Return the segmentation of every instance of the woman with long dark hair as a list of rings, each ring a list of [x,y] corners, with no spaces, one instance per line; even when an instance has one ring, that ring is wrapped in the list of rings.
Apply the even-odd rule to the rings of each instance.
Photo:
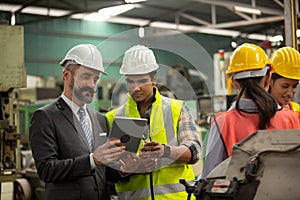
[[[269,87],[272,70],[273,70],[269,64],[268,58],[264,50],[253,44],[245,43],[237,48],[233,53],[226,74],[231,77],[233,85],[238,91],[237,97],[228,110],[217,117],[214,121],[210,129],[207,146],[205,163],[201,178],[206,178],[209,173],[221,162],[232,155],[232,149],[233,145],[258,130],[269,129],[300,129],[299,122],[296,116],[290,110],[284,109],[278,105],[275,99],[267,92]]]

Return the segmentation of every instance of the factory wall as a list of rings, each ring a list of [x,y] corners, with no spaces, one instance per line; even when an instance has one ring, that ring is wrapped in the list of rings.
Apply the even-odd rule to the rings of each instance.
[[[180,56],[165,47],[179,50],[190,55],[192,59],[200,65],[204,60],[199,60],[199,55],[191,50],[191,47],[186,45],[178,40],[178,35],[168,35],[158,34],[155,36],[151,36],[155,30],[145,30],[145,38],[138,38],[138,27],[134,26],[104,22],[93,22],[81,20],[65,18],[58,18],[25,25],[24,28],[25,64],[28,75],[40,76],[46,78],[49,76],[61,76],[61,69],[58,64],[70,48],[76,44],[85,43],[91,43],[98,46],[103,55],[105,67],[109,74],[109,77],[103,77],[103,79],[118,79],[120,76],[118,72],[121,62],[122,56],[126,49],[133,45],[138,43],[161,48],[161,51],[155,50],[158,62],[171,66],[176,64],[195,65],[183,55]],[[194,33],[184,35],[196,41],[207,53],[212,58],[213,54],[217,52],[221,48],[229,51],[231,38],[204,34],[198,34]],[[212,67],[202,67],[204,73],[212,76]],[[149,37],[147,37],[148,32],[151,32]]]

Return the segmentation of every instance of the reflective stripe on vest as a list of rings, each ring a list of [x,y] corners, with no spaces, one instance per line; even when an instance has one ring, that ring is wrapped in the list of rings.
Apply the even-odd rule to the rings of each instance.
[[[298,103],[290,101],[289,103],[291,110],[295,113],[299,120],[300,120],[300,105]]]
[[[166,198],[165,194],[176,193],[176,195],[175,199],[180,199],[178,195],[180,195],[177,193],[183,193],[182,195],[186,196],[186,192],[182,189],[185,187],[181,184],[180,183],[176,184],[168,184],[160,186],[154,186],[155,196],[164,195],[165,200],[166,199],[170,199],[171,197],[170,198]],[[120,192],[119,194],[120,200],[135,199],[141,199],[149,197],[151,197],[151,191],[148,189],[150,188],[145,188],[135,191],[130,191]],[[189,181],[190,186],[191,185],[195,183],[193,181]],[[157,196],[156,199],[158,198]]]
[[[298,103],[290,101],[292,102],[288,103],[290,104],[291,110],[293,110],[293,111],[298,113],[299,111],[300,113],[300,105]]]
[[[170,104],[170,99],[162,96],[162,106],[163,114],[165,122],[166,123],[164,123],[167,135],[167,139],[168,143],[170,146],[174,146],[177,145],[177,138],[174,130],[174,126],[172,115],[169,114],[172,113],[171,102]]]

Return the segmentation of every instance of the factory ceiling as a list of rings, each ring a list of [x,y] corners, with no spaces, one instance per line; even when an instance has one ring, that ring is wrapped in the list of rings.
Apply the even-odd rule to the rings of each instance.
[[[285,23],[284,18],[287,7],[285,4],[286,0],[146,0],[133,4],[134,8],[118,15],[110,18],[106,21],[121,23],[133,24],[143,27],[151,26],[156,27],[176,29],[185,32],[204,32],[214,34],[229,35],[234,37],[238,37],[248,35],[253,35],[254,37],[269,36],[284,34],[284,27]],[[52,19],[69,17],[78,18],[82,17],[89,13],[96,12],[101,9],[113,6],[128,4],[124,1],[114,0],[18,0],[0,0],[0,10],[13,13],[16,18],[16,24],[24,25]],[[29,8],[43,8],[46,12],[33,20],[23,21],[17,21],[25,13],[35,13]],[[295,14],[298,13],[299,7],[298,0],[292,2],[292,4],[295,8]],[[54,11],[64,11],[59,14],[54,15]]]

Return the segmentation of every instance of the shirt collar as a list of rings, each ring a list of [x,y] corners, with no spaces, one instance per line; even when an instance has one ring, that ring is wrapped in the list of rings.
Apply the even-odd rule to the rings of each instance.
[[[80,108],[77,104],[72,101],[67,97],[63,94],[62,93],[61,97],[67,104],[75,115],[77,115],[79,110],[81,107]],[[86,112],[86,105],[85,103],[82,107],[83,107]]]
[[[251,99],[240,99],[239,103],[239,107],[242,111],[250,113],[256,113],[258,112],[258,108],[254,101]],[[230,107],[229,110],[237,109],[236,108],[236,101],[234,101]],[[277,110],[281,110],[283,108],[279,105],[278,104]]]

